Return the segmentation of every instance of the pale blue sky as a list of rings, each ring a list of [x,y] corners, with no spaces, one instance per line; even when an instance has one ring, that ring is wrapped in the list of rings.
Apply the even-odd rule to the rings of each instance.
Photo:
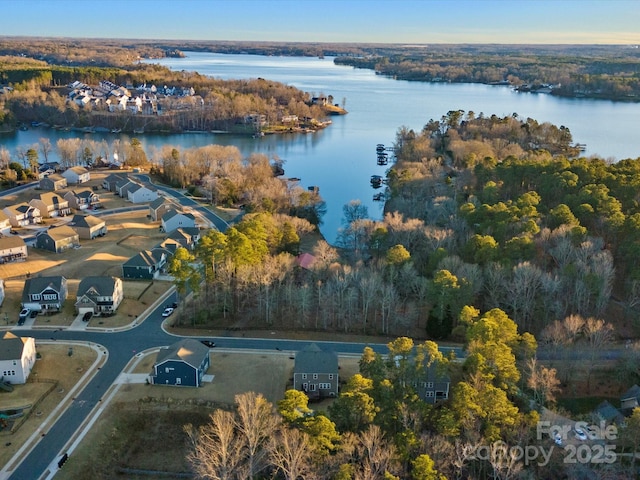
[[[0,0],[0,35],[74,37],[217,40],[328,42],[432,43],[527,43],[640,44],[640,0],[272,0]]]

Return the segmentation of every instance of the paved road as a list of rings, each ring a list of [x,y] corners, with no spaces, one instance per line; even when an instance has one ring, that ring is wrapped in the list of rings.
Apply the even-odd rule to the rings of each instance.
[[[183,207],[187,207],[198,212],[215,226],[220,232],[224,232],[229,228],[229,224],[227,222],[207,208],[202,206],[191,198],[177,191],[172,188],[153,183],[148,175],[138,174],[136,177],[143,182],[153,185],[156,188],[174,197]]]

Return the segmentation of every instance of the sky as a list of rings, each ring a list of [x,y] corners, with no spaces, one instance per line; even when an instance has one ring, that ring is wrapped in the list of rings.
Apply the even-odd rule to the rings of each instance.
[[[623,44],[640,45],[640,0],[170,0],[108,0],[103,2],[92,0],[0,0],[0,35],[19,36],[251,41],[393,43],[407,44],[454,43],[543,44]]]

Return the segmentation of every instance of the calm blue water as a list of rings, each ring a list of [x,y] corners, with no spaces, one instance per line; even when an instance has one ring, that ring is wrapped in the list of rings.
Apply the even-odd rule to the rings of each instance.
[[[371,71],[333,65],[333,58],[268,57],[251,55],[231,55],[187,52],[188,58],[153,60],[172,69],[193,71],[223,79],[260,77],[289,84],[315,95],[333,95],[334,103],[343,104],[350,114],[332,118],[334,124],[319,133],[270,136],[258,139],[218,134],[191,134],[160,136],[144,135],[139,137],[149,154],[153,156],[153,148],[169,143],[187,148],[209,144],[236,145],[245,156],[256,151],[285,159],[286,176],[301,178],[304,186],[317,185],[327,204],[328,211],[321,229],[329,243],[334,243],[342,218],[342,206],[353,199],[359,199],[368,207],[370,217],[377,219],[382,216],[382,204],[374,201],[369,179],[372,174],[383,175],[386,167],[376,166],[375,145],[381,143],[391,146],[399,127],[404,126],[419,130],[431,119],[440,119],[447,111],[459,109],[501,116],[517,113],[521,118],[531,117],[540,122],[547,121],[570,128],[575,142],[587,144],[585,155],[594,155],[615,160],[640,157],[640,145],[637,140],[637,130],[640,125],[640,105],[581,99],[562,99],[546,95],[514,93],[509,87],[471,84],[433,84],[399,81],[376,75]],[[36,143],[40,137],[48,136],[54,146],[56,139],[78,135],[71,132],[34,129],[8,137],[0,137],[0,144],[10,149]],[[114,135],[94,135],[88,138],[114,140]],[[121,141],[127,141],[128,137],[122,134]]]

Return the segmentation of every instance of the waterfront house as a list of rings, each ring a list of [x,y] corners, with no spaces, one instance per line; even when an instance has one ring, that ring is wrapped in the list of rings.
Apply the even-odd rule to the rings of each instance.
[[[99,196],[90,189],[86,187],[85,189],[73,190],[68,191],[63,197],[68,200],[71,207],[77,210],[84,210],[89,208],[93,208],[99,206]]]
[[[176,343],[159,351],[150,376],[150,383],[156,385],[186,386],[197,387],[202,385],[203,378],[210,365],[209,352],[209,348],[204,345],[199,341],[191,338],[184,338]]]
[[[124,298],[123,289],[123,283],[120,278],[111,276],[90,276],[82,279],[79,284],[75,304],[76,313],[81,314],[89,312],[95,315],[103,314],[108,315],[115,313],[118,307]]]
[[[195,228],[196,226],[195,216],[189,213],[185,213],[175,210],[169,210],[161,217],[161,232],[170,233],[181,227],[186,227]]]
[[[67,200],[50,190],[49,192],[39,193],[29,201],[29,205],[38,208],[44,218],[62,217],[71,214],[71,209]]]
[[[61,253],[71,248],[75,248],[80,246],[79,235],[74,229],[67,225],[62,225],[64,226],[52,227],[45,231],[36,234],[35,247],[51,251],[57,253]]]
[[[97,237],[106,235],[107,231],[106,223],[103,219],[90,215],[75,214],[68,225],[76,231],[81,239],[93,239]]]
[[[25,384],[32,370],[36,360],[36,354],[35,339],[32,337],[19,337],[12,333],[7,331],[2,336],[0,340],[0,382],[6,382],[12,384]]]
[[[39,209],[30,205],[25,202],[19,204],[6,207],[2,210],[9,219],[11,226],[16,227],[21,227],[31,225],[40,224],[42,220],[41,214]]]
[[[156,278],[160,274],[168,259],[168,251],[162,248],[155,248],[150,250],[145,250],[135,255],[125,262],[122,267],[123,271],[123,278],[134,279],[144,279],[148,280]]]
[[[75,166],[69,168],[62,173],[62,176],[67,180],[68,184],[80,184],[88,182],[90,179],[90,172],[86,168],[79,166]]]
[[[23,308],[43,312],[58,312],[62,309],[64,301],[66,300],[68,292],[66,278],[62,276],[44,276],[40,277],[33,277],[27,278],[24,285],[21,304]]]
[[[22,238],[18,236],[12,236],[8,237],[0,237],[0,264],[6,263],[19,260],[25,260],[28,254],[26,244]]]
[[[59,174],[55,173],[44,177],[39,180],[39,188],[43,190],[56,191],[61,190],[67,187],[67,179]]]
[[[296,354],[295,358],[293,378],[293,389],[305,392],[310,399],[315,400],[328,397],[336,397],[338,393],[339,378],[338,371],[338,358],[335,352],[322,350],[315,344],[311,344]]]

